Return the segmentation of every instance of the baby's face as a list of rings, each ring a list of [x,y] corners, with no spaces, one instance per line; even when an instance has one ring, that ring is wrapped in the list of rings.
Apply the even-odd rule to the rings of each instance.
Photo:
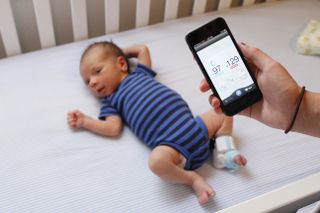
[[[115,91],[122,81],[128,74],[127,69],[127,65],[124,57],[106,56],[103,47],[97,46],[99,47],[94,47],[86,53],[80,65],[80,72],[83,79],[85,83],[94,95],[99,98],[111,95]]]

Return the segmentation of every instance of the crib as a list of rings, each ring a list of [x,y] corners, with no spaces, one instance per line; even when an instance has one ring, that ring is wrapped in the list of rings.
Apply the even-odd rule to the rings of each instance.
[[[150,172],[147,164],[150,151],[126,127],[119,138],[106,138],[84,131],[71,131],[66,122],[66,113],[70,110],[77,108],[95,117],[99,109],[99,100],[92,97],[83,84],[79,72],[79,59],[85,47],[96,41],[111,40],[123,47],[142,42],[149,47],[153,61],[153,68],[158,74],[157,79],[180,93],[188,103],[193,113],[197,115],[211,108],[207,101],[208,94],[201,94],[198,87],[202,76],[184,40],[185,34],[220,15],[226,19],[236,39],[261,48],[283,64],[297,81],[311,91],[320,91],[319,57],[299,55],[295,51],[295,45],[298,35],[310,19],[320,19],[320,0],[298,0],[266,1],[204,0],[93,0],[34,0],[30,1],[0,0],[0,115],[1,119],[0,150],[0,212],[229,212],[295,212],[300,208],[320,200],[320,139],[297,133],[285,134],[280,130],[270,128],[254,120],[239,116],[234,117],[234,134],[238,147],[247,157],[249,162],[246,168],[236,173],[214,169],[209,162],[197,170],[215,189],[218,195],[203,207],[198,205],[196,197],[189,187],[164,182]]]

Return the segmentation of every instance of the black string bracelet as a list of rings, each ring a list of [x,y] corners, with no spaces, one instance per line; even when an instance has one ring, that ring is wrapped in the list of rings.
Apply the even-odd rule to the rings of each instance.
[[[300,94],[298,98],[298,102],[294,113],[293,117],[289,126],[285,131],[284,133],[287,134],[292,128],[296,119],[298,113],[303,97],[305,93],[305,86],[303,86],[301,90]]]

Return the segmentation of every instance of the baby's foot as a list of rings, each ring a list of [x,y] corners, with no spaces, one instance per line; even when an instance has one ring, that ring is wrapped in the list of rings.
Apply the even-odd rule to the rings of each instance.
[[[242,167],[246,165],[247,161],[245,157],[243,155],[239,154],[240,155],[236,155],[233,160],[235,161],[233,162],[240,166],[242,166]]]
[[[197,194],[199,203],[202,205],[207,203],[210,197],[212,197],[216,194],[215,193],[211,186],[205,182],[203,178],[199,176],[195,178],[192,184],[192,187],[196,193]]]

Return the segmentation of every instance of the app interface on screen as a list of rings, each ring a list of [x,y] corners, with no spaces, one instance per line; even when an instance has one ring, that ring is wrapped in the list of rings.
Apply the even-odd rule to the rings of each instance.
[[[247,93],[255,89],[255,85],[251,77],[238,52],[226,30],[223,30],[218,36],[210,37],[200,43],[195,45],[194,47],[206,71],[217,91],[220,97],[224,104],[227,104],[238,99]]]

